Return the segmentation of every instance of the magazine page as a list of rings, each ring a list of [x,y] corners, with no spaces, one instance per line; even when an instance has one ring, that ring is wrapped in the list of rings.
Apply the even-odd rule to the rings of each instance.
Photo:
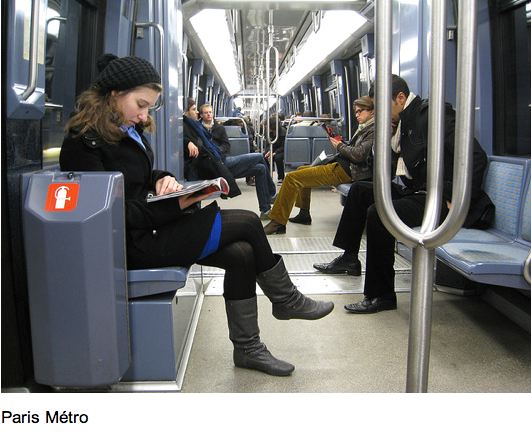
[[[147,198],[148,203],[162,200],[196,193],[199,194],[211,193],[210,197],[216,197],[222,194],[228,194],[229,188],[227,181],[221,177],[215,179],[189,182],[185,182],[182,190],[168,194],[162,195],[157,195],[149,194]]]

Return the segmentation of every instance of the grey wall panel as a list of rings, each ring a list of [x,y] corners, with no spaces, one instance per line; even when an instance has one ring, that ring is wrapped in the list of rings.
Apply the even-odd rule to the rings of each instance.
[[[493,153],[493,134],[494,114],[493,89],[491,43],[491,35],[488,0],[480,0],[478,4],[478,53],[477,61],[476,94],[475,131],[475,136],[489,156]]]
[[[174,0],[170,1],[164,0],[163,4],[165,36],[164,42],[165,52],[165,71],[168,73],[163,75],[163,82],[165,98],[164,114],[165,130],[165,136],[162,144],[166,149],[166,156],[165,167],[178,178],[182,179],[184,175],[183,168],[183,128],[182,123],[184,96],[183,55],[183,33],[182,8],[180,0]]]
[[[104,52],[109,53],[113,53],[120,57],[130,55],[131,33],[133,28],[132,24],[133,14],[133,0],[113,0],[107,1],[106,10],[105,27],[107,30],[105,34]]]

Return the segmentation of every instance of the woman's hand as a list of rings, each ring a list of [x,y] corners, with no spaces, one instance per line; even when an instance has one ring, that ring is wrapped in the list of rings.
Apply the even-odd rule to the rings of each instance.
[[[155,185],[155,191],[157,196],[171,193],[182,190],[183,186],[177,182],[177,180],[172,176],[168,175],[158,180]]]
[[[336,148],[337,150],[338,145],[342,143],[341,141],[336,139],[332,137],[329,138],[329,139],[331,143],[335,150]]]
[[[189,156],[194,158],[198,156],[199,154],[199,150],[197,146],[192,142],[190,141],[187,146],[188,148]]]
[[[179,203],[181,210],[183,210],[187,208],[196,203],[201,201],[211,195],[209,194],[211,193],[205,193],[201,194],[196,192],[191,194],[185,195],[179,197]]]

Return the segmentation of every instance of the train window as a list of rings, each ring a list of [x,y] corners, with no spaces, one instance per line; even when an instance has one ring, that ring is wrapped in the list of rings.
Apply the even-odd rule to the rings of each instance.
[[[530,156],[531,150],[531,91],[531,1],[499,0],[491,3],[493,42],[494,87],[494,101],[495,139],[494,152],[499,155]]]

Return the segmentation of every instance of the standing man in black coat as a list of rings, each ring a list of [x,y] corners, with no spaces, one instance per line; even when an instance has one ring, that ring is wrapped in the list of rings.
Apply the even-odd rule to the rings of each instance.
[[[361,275],[361,266],[358,255],[363,232],[366,225],[367,246],[366,259],[366,272],[364,286],[364,300],[346,305],[345,309],[352,313],[374,313],[379,311],[396,309],[396,295],[394,291],[394,248],[395,240],[382,223],[374,206],[373,183],[360,181],[353,184],[349,192],[336,234],[333,245],[345,250],[344,254],[325,264],[314,264],[315,268],[324,273],[345,273],[356,276]],[[392,185],[393,204],[398,216],[410,227],[421,226],[426,200],[427,141],[428,133],[428,102],[410,92],[407,83],[400,77],[393,74],[391,110],[393,127],[396,131],[390,144],[397,158],[396,169],[396,181]],[[441,220],[445,218],[451,205],[455,126],[455,112],[447,103],[445,113],[444,138],[444,177],[443,204],[441,208]],[[484,172],[487,165],[487,156],[477,141],[474,141],[472,191],[471,203],[482,194],[481,187]],[[474,223],[465,221],[466,226]]]

